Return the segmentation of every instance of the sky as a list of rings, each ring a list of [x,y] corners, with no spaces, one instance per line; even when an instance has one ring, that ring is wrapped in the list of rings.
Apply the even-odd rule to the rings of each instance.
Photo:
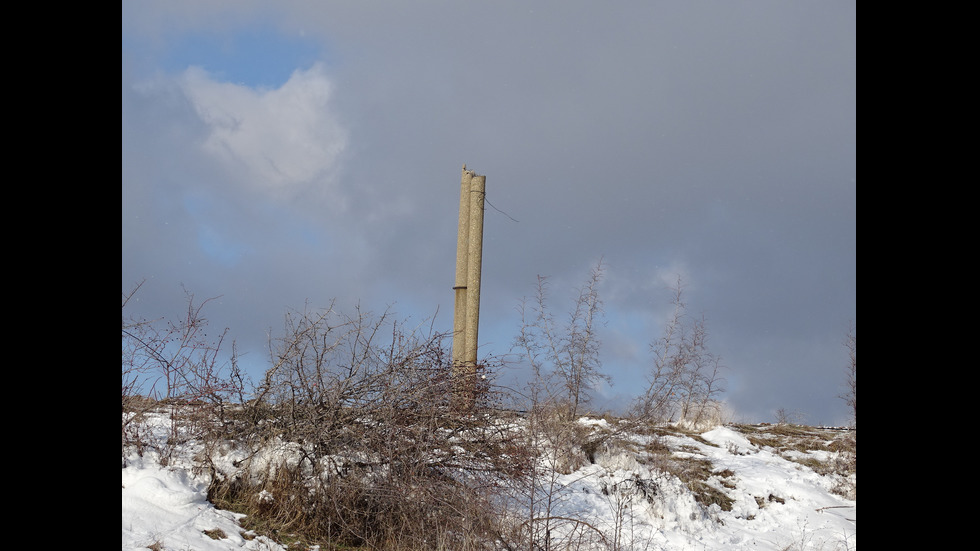
[[[595,395],[596,406],[620,407],[641,391],[652,364],[651,349],[672,309],[671,288],[681,278],[688,313],[706,320],[710,349],[725,366],[725,400],[735,422],[772,421],[779,411],[811,424],[845,424],[846,335],[856,331],[856,2],[621,1],[601,4],[574,0],[477,2],[419,1],[158,1],[122,2],[122,292],[143,284],[126,309],[132,315],[173,319],[186,311],[186,292],[204,302],[208,325],[234,339],[241,364],[257,379],[268,365],[268,340],[281,334],[285,312],[337,303],[451,330],[461,166],[487,177],[479,356],[500,358],[512,376],[524,368],[510,353],[520,325],[519,302],[535,295],[538,275],[548,277],[552,312],[563,317],[594,266],[602,261],[602,369],[613,381]]]

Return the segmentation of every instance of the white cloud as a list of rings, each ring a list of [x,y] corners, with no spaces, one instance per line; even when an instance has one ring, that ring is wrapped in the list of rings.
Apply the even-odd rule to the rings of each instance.
[[[188,68],[179,79],[181,87],[208,128],[209,134],[203,145],[206,152],[222,161],[240,177],[259,187],[278,193],[287,192],[300,185],[314,183],[321,184],[333,182],[342,154],[347,146],[347,133],[329,107],[332,86],[319,63],[306,70],[297,70],[281,88],[273,90],[258,90],[232,83],[215,81],[206,71],[196,67]]]

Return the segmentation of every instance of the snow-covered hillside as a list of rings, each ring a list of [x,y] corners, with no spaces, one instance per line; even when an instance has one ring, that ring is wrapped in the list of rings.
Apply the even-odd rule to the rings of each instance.
[[[856,431],[772,426],[720,426],[698,433],[671,430],[653,434],[617,432],[567,472],[544,472],[552,489],[548,513],[553,522],[554,549],[576,549],[574,531],[585,529],[600,536],[590,539],[589,549],[699,551],[708,549],[797,550],[856,550],[856,499],[846,499],[841,492],[854,497],[855,476],[831,467],[854,450],[841,452],[831,441],[854,438]],[[140,457],[135,450],[124,451],[122,474],[122,549],[222,551],[236,549],[279,551],[287,547],[242,529],[239,522],[243,515],[217,509],[207,501],[208,474],[195,469],[195,445],[186,445],[161,465],[159,453],[147,446]],[[597,434],[616,431],[615,420],[583,418],[578,423]],[[149,418],[158,428],[146,427],[143,434],[166,436],[169,420],[163,415]]]

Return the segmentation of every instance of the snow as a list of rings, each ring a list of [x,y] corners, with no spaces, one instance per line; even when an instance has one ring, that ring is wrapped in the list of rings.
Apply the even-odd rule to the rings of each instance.
[[[192,456],[193,446],[174,450],[173,457],[163,461],[158,451],[147,450],[142,456],[134,451],[124,455],[122,473],[122,550],[162,549],[203,551],[250,550],[277,551],[286,549],[262,536],[250,540],[243,537],[239,521],[243,515],[217,509],[207,501],[208,478],[195,472]],[[152,418],[146,429],[148,438],[161,441],[167,438],[168,420],[163,416]]]
[[[792,550],[856,550],[856,503],[832,492],[835,477],[817,473],[793,456],[812,454],[815,459],[829,460],[831,452],[780,452],[767,446],[756,446],[740,431],[724,425],[702,432],[699,438],[679,432],[664,438],[675,456],[709,460],[714,475],[705,482],[731,498],[731,509],[724,512],[717,503],[706,507],[698,503],[683,481],[622,448],[611,445],[595,454],[594,460],[567,474],[552,473],[557,491],[552,517],[587,519],[590,527],[605,534],[606,548],[685,551],[713,549]],[[122,550],[157,549],[211,551],[240,550],[286,551],[285,547],[266,538],[243,531],[238,522],[243,515],[217,509],[207,501],[208,474],[194,468],[194,448],[178,449],[163,462],[157,451],[124,454],[122,473]],[[596,431],[610,428],[606,420],[588,419],[582,422]],[[167,420],[159,419],[158,430],[164,434]],[[636,435],[632,440],[642,444],[644,438]]]
[[[206,483],[180,468],[164,467],[152,460],[135,458],[122,472],[122,509],[123,513],[122,550],[145,549],[158,542],[162,542],[165,549],[191,549],[203,551],[221,551],[231,549],[277,549],[280,547],[260,547],[264,542],[260,540],[248,542],[241,535],[238,520],[241,515],[215,509],[206,499]],[[219,529],[223,535],[223,539],[213,539],[205,532],[218,533]]]

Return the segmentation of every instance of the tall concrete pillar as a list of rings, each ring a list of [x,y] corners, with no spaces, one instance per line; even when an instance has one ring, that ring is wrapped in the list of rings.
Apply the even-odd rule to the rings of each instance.
[[[470,189],[474,172],[467,171],[464,163],[462,172],[460,196],[455,280],[453,289],[455,293],[454,314],[454,323],[452,347],[452,355],[454,366],[463,366],[466,347],[466,316],[468,267],[470,216]]]
[[[475,366],[477,362],[478,346],[478,335],[482,265],[482,256],[485,192],[485,176],[473,174],[470,190],[469,241],[469,247],[467,261],[466,327],[465,348],[464,360],[467,364]]]
[[[472,404],[475,391],[477,368],[479,314],[482,267],[482,252],[486,177],[467,170],[464,163],[462,171],[457,249],[456,277],[454,286],[455,296],[454,329],[452,350],[454,385],[458,406],[467,407]]]

